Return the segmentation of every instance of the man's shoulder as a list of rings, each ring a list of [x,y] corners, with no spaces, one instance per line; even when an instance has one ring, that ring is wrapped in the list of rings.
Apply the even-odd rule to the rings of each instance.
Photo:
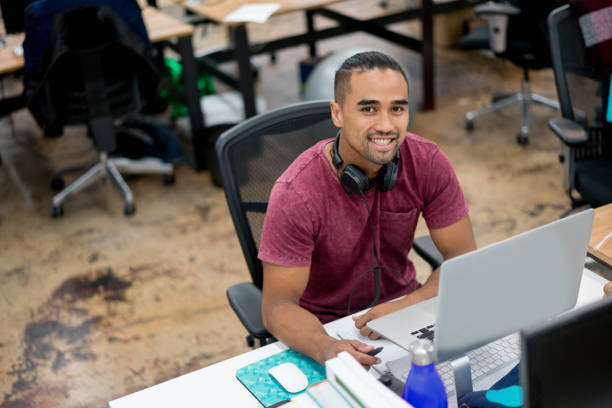
[[[323,150],[325,145],[333,139],[327,139],[318,142],[314,145],[303,152],[294,160],[278,179],[276,183],[296,184],[311,183],[313,179],[317,179],[321,177],[321,171],[325,167],[321,166],[322,160],[320,159],[325,159]]]
[[[432,141],[412,133],[406,131],[406,137],[401,149],[401,154],[407,157],[411,157],[413,161],[418,162],[425,160],[428,161],[441,150],[436,143]]]
[[[406,136],[404,144],[407,147],[411,147],[434,151],[439,149],[436,143],[430,140],[410,132],[406,132]]]

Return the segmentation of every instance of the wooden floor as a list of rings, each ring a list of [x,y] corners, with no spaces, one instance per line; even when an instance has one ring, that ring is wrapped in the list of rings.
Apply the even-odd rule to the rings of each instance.
[[[54,166],[93,157],[90,144],[82,129],[73,129],[60,139],[45,139],[26,111],[14,115],[17,139],[13,141],[8,120],[0,122],[0,146],[12,160],[31,195],[29,202],[13,182],[6,162],[0,169],[0,403],[0,408],[41,407],[105,407],[107,401],[247,351],[242,327],[226,303],[225,288],[249,278],[221,190],[213,185],[208,171],[196,173],[184,165],[177,168],[175,185],[165,186],[158,177],[129,177],[138,209],[133,217],[125,217],[120,196],[110,184],[98,185],[66,202],[64,218],[50,219],[50,201],[53,193],[48,184]],[[561,186],[561,167],[557,158],[560,144],[546,127],[546,121],[557,114],[546,108],[534,107],[531,111],[531,143],[523,147],[514,142],[519,128],[518,107],[477,120],[474,132],[466,133],[463,113],[488,103],[493,90],[515,90],[520,86],[521,72],[510,64],[476,53],[440,48],[436,50],[437,110],[415,114],[411,130],[438,143],[452,160],[471,208],[470,213],[480,247],[558,218],[569,202]],[[265,56],[254,59],[260,70],[258,90],[272,108],[299,101],[297,62],[308,55],[305,46],[279,52],[276,65]],[[407,68],[412,78],[411,97],[420,102],[420,56],[361,33],[321,42],[320,53],[352,47],[372,47],[394,54]],[[253,27],[259,39],[276,35],[302,25],[300,15],[282,17],[277,25]],[[554,97],[554,84],[550,70],[533,74],[533,89]],[[198,50],[223,42],[224,32],[212,30],[195,40]],[[416,260],[420,279],[424,279],[429,272],[423,262]],[[397,26],[402,30],[414,29],[413,25]],[[420,222],[419,232],[427,231]]]

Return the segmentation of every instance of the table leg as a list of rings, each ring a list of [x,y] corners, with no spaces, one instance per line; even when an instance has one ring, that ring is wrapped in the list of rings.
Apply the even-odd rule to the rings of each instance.
[[[239,75],[239,89],[242,94],[245,114],[245,119],[257,115],[255,101],[255,94],[253,76],[250,63],[250,53],[246,25],[243,24],[238,26],[230,27],[230,38],[232,38],[235,50],[235,59],[238,63]]]
[[[422,13],[421,17],[422,27],[422,60],[423,82],[423,111],[434,110],[435,104],[434,64],[433,23],[433,0],[423,0],[422,5]]]
[[[309,34],[313,33],[315,29],[314,24],[314,14],[315,14],[313,10],[307,10],[305,13],[306,18],[307,32]],[[317,55],[316,42],[314,41],[308,41],[309,53],[310,58],[315,58]]]
[[[193,50],[191,36],[186,36],[178,38],[178,47],[181,58],[181,63],[183,67],[183,75],[186,100],[189,112],[195,161],[195,170],[201,170],[206,168],[205,155],[206,135],[204,121],[204,115],[201,109],[199,94],[197,87],[197,73],[196,62]]]

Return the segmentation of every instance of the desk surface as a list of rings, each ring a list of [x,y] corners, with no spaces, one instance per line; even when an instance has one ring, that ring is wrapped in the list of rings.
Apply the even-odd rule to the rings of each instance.
[[[609,266],[612,267],[612,237],[610,237],[597,249],[594,248],[599,244],[610,234],[612,234],[612,204],[609,204],[595,209],[591,238],[588,245],[588,252],[595,257],[604,262]]]
[[[6,38],[6,46],[0,49],[0,74],[5,74],[10,73],[16,71],[20,69],[24,66],[24,60],[23,56],[18,56],[13,52],[14,48],[21,45],[23,41],[24,35],[22,34],[18,34],[14,35],[8,35]]]
[[[153,43],[167,40],[171,38],[178,38],[192,35],[194,30],[193,26],[184,23],[172,17],[153,7],[143,7],[143,17],[150,39]],[[7,43],[5,47],[0,49],[0,74],[7,74],[21,69],[24,65],[24,60],[23,56],[16,56],[13,51],[14,48],[22,44],[25,34],[7,35]]]
[[[205,406],[244,407],[262,407],[259,403],[235,377],[235,372],[241,367],[286,349],[282,343],[277,342],[209,366],[109,402],[110,408],[163,408],[173,406],[185,408],[200,408]],[[603,294],[603,285],[607,281],[590,271],[584,270],[578,301],[578,306],[600,299]],[[334,335],[338,327],[342,324],[344,319],[351,319],[346,317],[337,321],[327,324],[325,328],[330,335]]]
[[[245,0],[227,0],[223,1],[209,0],[203,0],[199,3],[192,0],[182,0],[186,8],[198,13],[206,16],[212,20],[222,23],[224,18],[229,14],[241,6],[245,4]],[[278,15],[291,12],[302,11],[324,7],[345,0],[249,0],[248,4],[265,3],[271,2],[278,3],[282,6],[272,15]]]
[[[193,35],[194,29],[192,25],[184,23],[168,15],[156,8],[147,6],[143,8],[142,12],[144,21],[151,41],[153,43],[167,40],[173,38],[178,38]]]

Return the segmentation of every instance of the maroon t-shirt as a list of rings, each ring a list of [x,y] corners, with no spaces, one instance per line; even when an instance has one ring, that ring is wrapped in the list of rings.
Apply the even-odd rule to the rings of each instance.
[[[352,312],[365,308],[372,302],[375,294],[373,272],[368,270],[376,265],[372,244],[373,238],[366,207],[361,195],[346,193],[324,152],[324,146],[333,140],[324,140],[302,153],[279,178],[272,189],[261,237],[259,257],[262,261],[289,267],[310,266],[310,274],[307,286],[300,300],[300,305],[313,313],[324,323],[346,315],[350,294]],[[381,271],[381,303],[411,292],[419,287],[413,263],[408,259],[418,218],[421,212],[430,230],[452,225],[468,214],[468,207],[449,159],[434,143],[408,132],[406,139],[400,148],[400,158],[397,180],[392,191],[382,192],[376,187],[365,192],[374,225],[376,243],[382,264],[402,275],[403,279],[387,268]]]

